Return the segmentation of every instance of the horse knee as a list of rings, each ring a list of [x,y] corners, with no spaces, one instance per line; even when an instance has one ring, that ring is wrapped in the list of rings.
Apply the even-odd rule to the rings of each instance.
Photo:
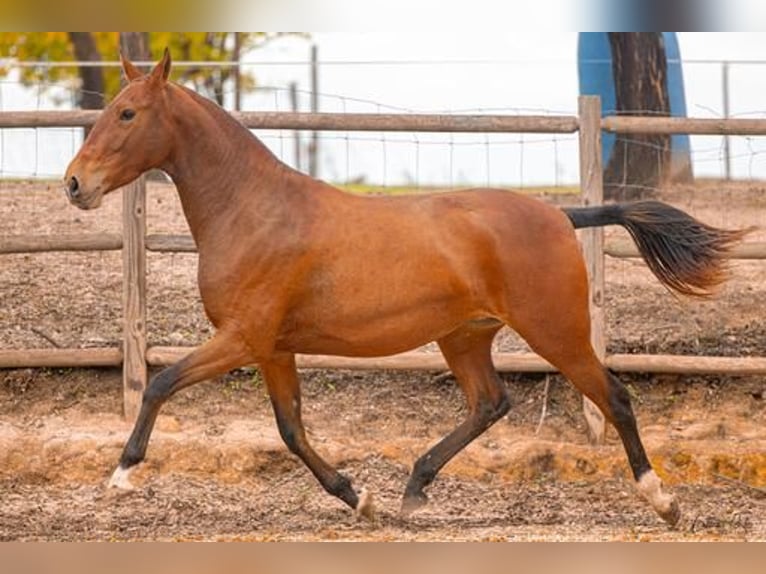
[[[141,452],[140,448],[129,443],[126,446],[119,460],[119,467],[126,469],[130,468],[138,464],[144,460],[145,454]]]
[[[430,454],[426,454],[418,459],[415,463],[412,470],[410,482],[417,484],[417,491],[419,491],[433,482],[438,472],[433,463]],[[409,484],[408,486],[408,492],[410,489]]]

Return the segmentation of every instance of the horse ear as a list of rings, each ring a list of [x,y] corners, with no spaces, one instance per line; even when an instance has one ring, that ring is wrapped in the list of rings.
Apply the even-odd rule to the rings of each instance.
[[[171,56],[168,48],[166,46],[162,59],[151,72],[151,80],[161,80],[163,83],[166,82],[169,76],[171,68]]]
[[[120,58],[124,74],[128,81],[132,81],[143,76],[142,72],[130,62],[124,54],[120,51]]]

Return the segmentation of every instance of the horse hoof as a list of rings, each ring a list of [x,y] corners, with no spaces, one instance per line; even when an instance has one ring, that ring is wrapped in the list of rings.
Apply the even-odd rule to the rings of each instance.
[[[401,514],[404,518],[408,517],[414,512],[425,506],[428,502],[428,498],[424,493],[420,492],[420,493],[409,495],[405,495],[402,502],[401,510]]]
[[[637,483],[639,491],[644,498],[648,500],[660,517],[672,527],[679,522],[681,515],[679,506],[674,496],[663,491],[662,486],[662,482],[653,470],[650,470],[641,476]]]
[[[134,490],[135,488],[129,480],[130,468],[123,468],[122,466],[118,466],[113,473],[108,483],[108,489],[130,490]]]
[[[363,518],[374,523],[375,517],[375,508],[372,494],[365,489],[362,489],[360,493],[357,505],[355,511],[357,518]]]
[[[676,500],[674,499],[670,502],[669,507],[666,511],[658,512],[660,516],[669,526],[674,527],[679,523],[681,517],[681,513],[680,508]]]

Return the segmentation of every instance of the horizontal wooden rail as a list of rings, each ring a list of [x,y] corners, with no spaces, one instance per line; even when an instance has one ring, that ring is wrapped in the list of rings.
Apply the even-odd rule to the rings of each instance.
[[[603,130],[608,132],[630,134],[678,134],[701,135],[766,135],[766,120],[760,119],[714,119],[667,117],[625,116],[610,116],[602,119],[601,125]]]
[[[0,111],[0,128],[30,128],[53,127],[88,127],[95,123],[101,112],[97,110],[60,110],[56,111]]]
[[[146,236],[146,246],[147,250],[157,252],[197,252],[196,244],[190,235],[170,235],[150,234]]]
[[[90,348],[86,349],[36,349],[0,350],[0,368],[83,367],[96,367],[119,366],[123,363],[122,351],[117,348]]]
[[[0,254],[11,254],[49,252],[80,251],[103,251],[120,250],[123,246],[122,236],[118,234],[97,233],[95,234],[60,235],[21,235],[0,237]],[[196,252],[196,245],[191,235],[173,235],[151,234],[146,236],[146,247],[148,251],[161,252]]]
[[[741,375],[766,374],[766,358],[756,357],[708,357],[677,355],[612,354],[606,357],[606,364],[610,369],[620,372],[631,372],[693,374],[718,374]],[[386,357],[353,358],[318,355],[297,355],[298,368],[366,370],[425,370],[440,371],[449,369],[441,355],[437,353],[409,352]],[[498,372],[556,372],[555,367],[534,353],[493,353],[493,361]],[[191,352],[194,348],[157,346],[147,349],[147,361],[151,366],[164,366],[173,364]]]
[[[419,114],[309,113],[289,112],[232,112],[233,116],[250,129],[318,130],[323,131],[388,131],[522,133],[574,133],[580,128],[577,116],[550,116]],[[608,116],[601,120],[602,129],[609,132],[644,134],[741,135],[766,135],[766,119],[720,119],[634,116]],[[92,126],[102,112],[89,110],[69,110],[65,111],[0,111],[0,128],[81,127]]]
[[[91,234],[53,235],[24,235],[0,237],[0,254],[76,251],[103,251],[120,250],[123,245],[122,237],[118,234],[104,233]],[[195,253],[197,249],[193,238],[189,235],[148,234],[146,238],[146,247],[149,252]],[[766,242],[749,242],[734,247],[726,258],[740,260],[755,260],[766,259]],[[606,244],[604,250],[605,254],[617,258],[639,258],[640,255],[634,243],[627,241],[613,241]]]
[[[560,133],[575,133],[578,129],[578,119],[574,116],[536,116],[490,115],[404,114],[317,113],[267,112],[241,112],[233,114],[247,127],[253,129],[273,129],[345,131],[406,131],[429,132]]]
[[[607,356],[606,365],[614,371],[625,372],[696,374],[757,375],[766,374],[766,358],[756,357],[709,357],[669,355],[637,355],[618,354]],[[59,367],[94,367],[117,366],[122,365],[122,351],[115,348],[96,348],[92,349],[48,349],[0,350],[0,368]],[[372,358],[352,358],[328,356],[299,355],[298,366],[304,369],[395,370],[423,370],[440,371],[449,369],[440,354],[412,352],[388,357]],[[535,354],[498,353],[493,356],[497,370],[503,372],[556,372],[551,365]],[[149,365],[162,366],[174,363],[194,349],[187,347],[151,347],[146,354]]]
[[[406,131],[429,132],[480,132],[509,133],[575,133],[578,129],[578,118],[573,116],[464,115],[426,114],[303,113],[290,112],[233,112],[233,116],[250,129],[271,129],[343,131]],[[71,111],[0,112],[0,128],[77,127],[93,126],[101,112],[95,111],[71,110]]]
[[[686,374],[757,375],[766,374],[766,357],[731,357],[709,356],[626,354],[615,354],[606,357],[606,367],[619,372],[631,372],[677,374]]]
[[[123,242],[120,234],[99,233],[97,234],[58,235],[23,235],[0,237],[0,254],[69,251],[98,251],[121,250]]]
[[[766,357],[709,357],[674,355],[640,355],[614,354],[606,357],[606,364],[610,369],[619,372],[690,374],[766,375]],[[91,349],[48,349],[0,350],[0,368],[105,367],[116,367],[122,364],[122,351],[115,348],[95,348]],[[303,369],[395,370],[416,370],[441,371],[449,369],[440,354],[434,353],[411,352],[388,357],[372,358],[352,358],[328,356],[298,355],[298,366]],[[556,372],[551,365],[536,355],[528,353],[495,353],[494,360],[497,370],[501,372]],[[189,347],[151,347],[147,353],[148,364],[155,366],[164,366],[174,363],[194,349]]]
[[[690,374],[766,375],[766,357],[712,357],[679,355],[613,354],[606,357],[606,365],[614,371],[623,372]],[[0,368],[61,367],[119,367],[123,360],[122,351],[117,348],[91,348],[87,349],[34,349],[0,350]],[[297,355],[298,368],[307,369],[388,370],[412,370],[445,371],[449,369],[440,353],[409,352],[386,357],[353,358],[318,355]],[[497,370],[501,372],[556,372],[555,368],[540,357],[531,353],[494,353],[493,358]],[[148,349],[146,357],[151,366],[165,366],[175,363],[192,351],[194,347],[176,347],[156,346]]]
[[[755,260],[766,259],[766,242],[749,242],[734,246],[730,252],[725,257],[729,259],[738,260]],[[607,242],[604,248],[604,254],[617,258],[637,258],[641,257],[638,250],[633,242],[623,241]]]
[[[355,358],[323,355],[297,355],[296,361],[299,368],[308,369],[386,370],[429,370],[440,371],[449,369],[441,354],[417,352],[413,351],[385,357]],[[536,372],[552,372],[556,369],[537,355],[529,353],[498,353],[493,356],[497,371]],[[171,365],[194,349],[187,347],[158,347],[147,349],[147,360],[150,365],[159,366]]]

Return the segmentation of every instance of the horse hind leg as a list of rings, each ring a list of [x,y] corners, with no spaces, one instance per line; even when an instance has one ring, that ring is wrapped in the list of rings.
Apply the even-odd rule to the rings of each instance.
[[[402,502],[402,514],[407,515],[426,504],[428,498],[423,491],[435,478],[441,468],[472,441],[486,430],[509,410],[509,403],[504,385],[497,375],[491,360],[491,343],[499,327],[466,326],[438,341],[441,351],[464,393],[469,407],[469,415],[462,423],[416,461],[409,479]]]
[[[591,365],[587,374],[572,374],[570,381],[596,404],[616,429],[624,446],[639,493],[649,502],[662,519],[672,526],[678,523],[680,516],[680,509],[673,495],[663,490],[662,483],[650,464],[641,440],[627,389],[617,378],[594,358],[595,364]]]
[[[590,321],[587,302],[587,282],[584,270],[578,275],[564,277],[546,277],[535,283],[535,297],[527,298],[528,304],[513,310],[508,319],[508,324],[527,341],[532,349],[552,364],[579,390],[593,402],[616,429],[624,446],[638,490],[650,503],[658,514],[671,525],[675,525],[680,517],[679,507],[672,495],[663,491],[661,482],[652,468],[641,441],[628,392],[618,379],[606,369],[596,356],[590,342]]]

